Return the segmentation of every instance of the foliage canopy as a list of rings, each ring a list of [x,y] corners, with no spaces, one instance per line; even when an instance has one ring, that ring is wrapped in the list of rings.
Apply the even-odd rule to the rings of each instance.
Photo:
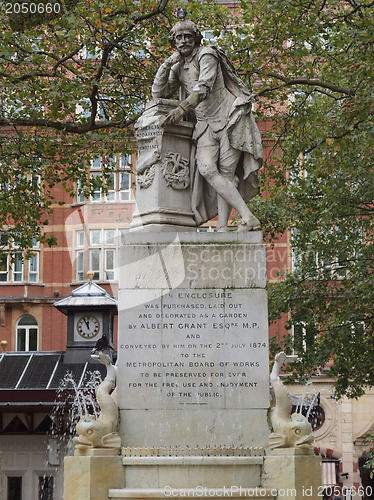
[[[246,72],[258,77],[261,83],[257,90],[259,115],[276,117],[272,138],[274,142],[272,157],[267,159],[263,182],[269,195],[254,202],[269,237],[274,239],[277,234],[289,229],[293,256],[292,272],[282,276],[283,280],[270,286],[270,306],[272,320],[282,313],[288,314],[288,332],[281,342],[274,340],[273,348],[290,350],[295,348],[302,358],[296,367],[297,374],[313,374],[326,365],[331,365],[329,373],[338,377],[335,385],[336,395],[360,396],[365,388],[374,384],[374,317],[373,242],[374,180],[373,157],[374,134],[373,111],[373,2],[365,2],[325,0],[308,2],[291,0],[278,2],[242,2],[245,22],[254,24],[250,56],[241,60]]]
[[[297,367],[298,374],[311,374],[332,361],[330,373],[337,376],[336,395],[359,396],[365,386],[374,384],[373,301],[373,150],[373,2],[350,0],[243,0],[230,10],[211,1],[193,1],[186,4],[191,18],[214,35],[217,43],[231,58],[256,97],[256,121],[271,119],[274,126],[267,138],[274,146],[265,163],[262,184],[267,195],[251,201],[252,207],[271,241],[289,229],[293,251],[293,270],[270,286],[270,311],[272,320],[288,313],[287,331],[282,341],[273,341],[274,348],[297,349],[302,357]],[[166,0],[113,0],[109,3],[101,0],[60,0],[60,14],[6,14],[2,4],[0,26],[3,35],[0,42],[0,223],[14,233],[23,247],[30,247],[34,236],[53,245],[54,239],[43,232],[54,203],[54,185],[61,183],[71,193],[79,180],[86,194],[98,187],[91,185],[84,162],[93,156],[131,151],[132,126],[149,96],[149,90],[159,61],[170,54],[167,36],[179,4]],[[33,179],[38,176],[41,181],[37,186]]]

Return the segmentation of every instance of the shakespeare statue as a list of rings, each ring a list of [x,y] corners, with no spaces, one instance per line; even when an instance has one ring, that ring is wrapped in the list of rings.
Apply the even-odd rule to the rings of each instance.
[[[260,134],[251,111],[252,105],[251,93],[237,75],[230,61],[218,48],[211,46],[200,46],[202,36],[197,26],[191,20],[181,19],[171,30],[169,40],[171,45],[178,50],[162,63],[157,72],[152,88],[153,98],[171,98],[179,88],[180,105],[166,116],[162,127],[179,123],[184,116],[193,114],[196,122],[193,135],[192,187],[191,204],[197,226],[218,215],[217,231],[223,232],[229,230],[227,226],[232,207],[238,212],[241,218],[238,225],[238,231],[248,231],[260,229],[259,220],[253,215],[247,206],[247,202],[259,192],[258,171],[262,163],[262,147]]]

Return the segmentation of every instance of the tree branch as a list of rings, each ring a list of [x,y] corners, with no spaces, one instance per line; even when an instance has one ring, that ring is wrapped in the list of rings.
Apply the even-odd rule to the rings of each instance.
[[[49,128],[75,134],[84,134],[92,131],[103,130],[114,128],[124,128],[131,125],[135,122],[135,118],[125,121],[113,121],[97,122],[78,125],[70,123],[58,122],[47,119],[25,119],[21,118],[17,119],[12,119],[0,118],[0,128],[6,126],[15,126],[32,127]]]
[[[357,129],[361,124],[365,122],[365,120],[361,120],[351,126],[349,130],[347,130],[341,134],[333,136],[328,136],[323,139],[319,143],[315,144],[305,151],[304,153],[307,154],[311,152],[315,149],[323,144],[329,139],[334,139],[334,140],[343,138],[350,134],[351,133],[353,129]]]
[[[288,78],[280,74],[273,72],[266,72],[263,76],[267,77],[271,77],[279,80],[284,82],[283,87],[286,87],[296,85],[304,85],[315,86],[328,89],[335,92],[345,94],[349,96],[355,96],[355,91],[342,87],[325,82],[317,79],[301,78]],[[258,96],[263,94],[267,92],[272,89],[265,89],[257,94]]]
[[[169,1],[170,0],[160,0],[160,1],[157,7],[148,13],[140,16],[134,19],[132,23],[128,26],[128,31],[131,31],[139,22],[147,20],[163,12],[163,11],[166,7]],[[128,34],[129,33],[125,33],[125,34],[119,37],[112,42],[113,46],[120,43]]]
[[[350,17],[354,15],[356,12],[360,12],[362,8],[363,9],[370,8],[374,6],[374,1],[371,2],[367,4],[360,4],[354,3],[354,5],[353,6],[351,2],[352,7],[354,7],[353,10],[348,13],[346,13],[342,15],[334,15],[335,19],[342,18],[348,21]]]

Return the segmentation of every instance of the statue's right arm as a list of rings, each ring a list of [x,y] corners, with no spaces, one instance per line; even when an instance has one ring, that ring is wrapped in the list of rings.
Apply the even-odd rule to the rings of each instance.
[[[180,58],[180,54],[175,53],[163,62],[159,68],[156,74],[152,87],[152,94],[153,98],[168,98],[172,96],[176,91],[180,85],[179,81],[176,75],[176,68]]]

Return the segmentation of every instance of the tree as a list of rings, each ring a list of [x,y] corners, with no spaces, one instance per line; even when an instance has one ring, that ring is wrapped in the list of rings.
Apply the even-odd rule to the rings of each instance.
[[[31,247],[33,237],[53,245],[54,236],[46,237],[42,229],[48,222],[54,200],[54,187],[61,182],[69,193],[74,189],[75,183],[79,182],[86,194],[98,187],[87,178],[87,161],[97,154],[110,156],[115,152],[129,152],[131,148],[132,126],[148,93],[149,82],[156,60],[155,51],[147,46],[148,40],[153,40],[159,24],[167,24],[170,11],[167,7],[168,0],[133,2],[117,1],[109,3],[97,1],[66,0],[36,3],[37,11],[31,8],[33,4],[4,4],[1,13],[1,30],[3,34],[0,44],[0,132],[1,136],[0,161],[2,167],[0,177],[0,224],[5,226],[21,248]],[[112,168],[108,160],[106,173]],[[20,5],[27,8],[20,12]]]
[[[273,348],[298,349],[302,356],[295,373],[308,375],[330,363],[330,374],[337,375],[336,395],[360,396],[365,386],[374,383],[373,298],[373,171],[372,164],[374,135],[372,81],[373,68],[372,43],[373,2],[353,0],[243,0],[228,10],[209,0],[188,2],[189,17],[215,36],[215,41],[231,58],[256,98],[255,120],[272,120],[273,128],[268,134],[274,145],[272,153],[265,161],[262,182],[267,195],[251,200],[251,207],[260,218],[266,235],[274,242],[280,232],[290,231],[295,267],[280,283],[270,286],[270,313],[273,320],[286,313],[289,319],[284,339],[273,341]],[[32,235],[43,239],[43,224],[47,224],[53,200],[53,187],[60,182],[70,191],[78,180],[87,194],[96,188],[88,179],[85,163],[91,156],[130,150],[134,122],[147,98],[158,63],[170,52],[167,37],[178,3],[165,0],[113,0],[110,4],[97,0],[62,0],[60,13],[18,14],[1,12],[0,93],[2,108],[0,116],[0,161],[3,166],[0,176],[0,204],[1,224],[9,226],[24,247],[30,246]],[[31,186],[34,176],[40,176],[42,189]]]
[[[113,167],[110,161],[114,153],[129,153],[133,148],[133,126],[150,94],[150,87],[160,59],[166,58],[169,53],[168,33],[175,20],[176,6],[167,0],[114,0],[109,4],[100,0],[46,0],[35,4],[21,3],[3,4],[0,15],[0,28],[3,35],[0,42],[0,166],[0,223],[17,242],[19,248],[30,248],[35,238],[51,245],[55,243],[53,235],[47,237],[43,229],[47,224],[54,202],[54,187],[60,183],[73,195],[77,182],[86,195],[98,188],[98,182],[88,178],[87,163],[97,155],[106,157],[103,181]],[[201,19],[207,18],[212,8],[208,4]]]
[[[274,349],[297,350],[302,358],[295,367],[294,377],[308,376],[329,365],[329,373],[337,377],[335,385],[336,397],[346,394],[352,398],[361,395],[366,387],[374,384],[374,320],[373,239],[374,185],[373,152],[374,139],[373,106],[373,3],[353,0],[294,0],[241,2],[244,22],[254,27],[243,40],[242,50],[237,51],[238,59],[244,73],[258,79],[256,117],[274,117],[273,137],[274,143],[272,157],[267,159],[262,183],[268,191],[268,196],[254,200],[254,211],[259,214],[265,231],[273,241],[277,234],[290,230],[293,250],[293,271],[284,275],[284,280],[270,287],[270,311],[272,320],[283,314],[288,314],[288,331],[282,340],[273,339]]]

